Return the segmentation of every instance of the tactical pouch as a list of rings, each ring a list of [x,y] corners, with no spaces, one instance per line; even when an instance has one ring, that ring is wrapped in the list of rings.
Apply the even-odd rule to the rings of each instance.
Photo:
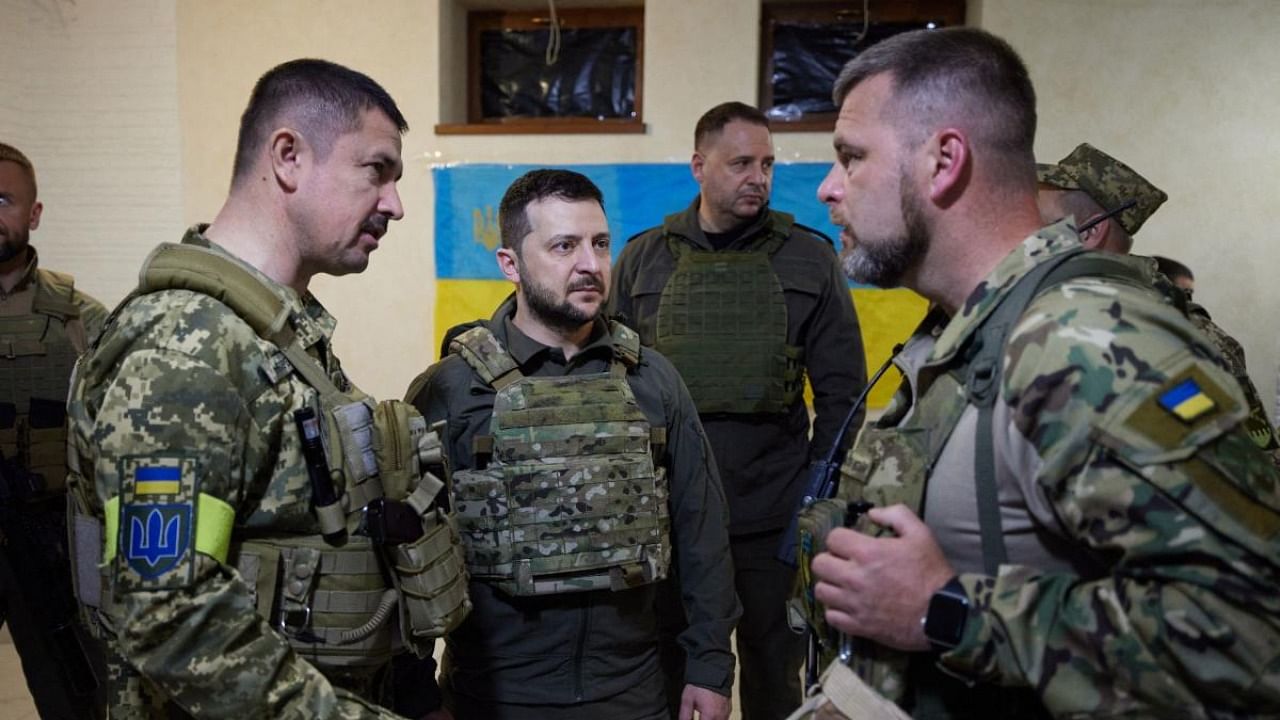
[[[66,486],[66,419],[65,404],[61,401],[31,398],[25,441],[28,452],[28,466],[34,482],[38,482],[39,486],[32,488],[37,494],[57,494],[63,492]]]
[[[259,614],[287,639],[297,654],[322,669],[350,669],[382,667],[392,656],[392,617],[397,593],[384,580],[379,558],[369,538],[353,536],[344,547],[334,548],[315,535],[296,538],[246,541],[236,555],[236,568],[251,586]]]
[[[373,422],[374,430],[373,445],[384,495],[393,499],[403,499],[415,488],[421,473],[417,446],[427,430],[426,421],[414,407],[402,401],[386,400],[379,403],[374,411]]]
[[[422,518],[423,535],[414,542],[388,546],[387,550],[395,582],[401,598],[401,624],[404,643],[417,655],[424,656],[431,651],[431,645],[422,641],[442,636],[459,625],[471,609],[467,588],[468,582],[460,538],[452,516],[443,509],[437,507]]]
[[[797,523],[797,559],[799,570],[800,585],[797,596],[789,602],[788,613],[789,623],[794,631],[801,632],[807,626],[815,632],[824,650],[829,651],[835,647],[836,635],[825,622],[823,609],[814,596],[815,581],[811,572],[812,559],[825,550],[825,542],[830,530],[844,525],[846,506],[844,501],[833,499],[823,499],[815,502],[800,512]]]
[[[361,400],[326,409],[325,438],[325,448],[330,457],[329,467],[340,476],[335,477],[335,487],[344,487],[347,497],[343,500],[345,511],[354,512],[366,506],[373,499],[383,495],[379,474],[374,413],[370,402]]]

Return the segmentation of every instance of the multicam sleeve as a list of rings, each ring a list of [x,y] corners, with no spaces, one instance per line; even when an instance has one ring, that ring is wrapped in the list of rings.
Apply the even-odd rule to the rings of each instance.
[[[1068,310],[1043,307],[1035,321],[1022,325],[1010,345],[1005,397],[1010,413],[1008,435],[1029,444],[1023,488],[1048,507],[1055,530],[1098,570],[1084,576],[1006,565],[996,577],[962,575],[972,607],[962,644],[941,658],[950,670],[981,681],[1032,687],[1055,716],[1147,716],[1222,717],[1280,712],[1280,479],[1269,461],[1248,438],[1240,424],[1248,409],[1229,375],[1209,359],[1178,319],[1161,310],[1120,302],[1095,303],[1077,296]]]
[[[297,656],[256,612],[249,585],[221,558],[211,557],[199,537],[202,524],[211,524],[205,505],[239,511],[243,498],[241,463],[246,444],[273,432],[254,420],[251,403],[228,380],[225,374],[189,354],[168,350],[139,350],[126,356],[101,394],[103,402],[95,418],[93,439],[98,449],[95,467],[99,501],[103,503],[109,530],[108,551],[108,587],[111,599],[104,611],[114,627],[116,649],[149,691],[178,706],[193,717],[366,718],[397,717],[331,685],[315,668]]]

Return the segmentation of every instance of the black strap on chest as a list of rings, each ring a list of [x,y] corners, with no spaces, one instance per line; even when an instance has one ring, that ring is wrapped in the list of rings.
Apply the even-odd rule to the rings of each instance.
[[[1097,253],[1088,253],[1081,248],[1042,262],[1017,281],[1013,289],[1003,298],[974,332],[968,348],[960,354],[967,360],[951,371],[964,386],[969,403],[979,409],[975,441],[975,489],[985,571],[990,576],[997,576],[999,566],[1008,560],[1001,521],[994,453],[994,406],[999,395],[1005,350],[1010,334],[1033,300],[1045,290],[1075,278],[1093,276],[1130,280],[1139,285],[1147,284],[1136,269],[1121,259]]]

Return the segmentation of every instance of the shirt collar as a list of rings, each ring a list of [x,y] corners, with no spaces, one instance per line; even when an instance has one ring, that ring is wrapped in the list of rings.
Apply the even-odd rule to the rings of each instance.
[[[1079,237],[1070,223],[1064,220],[1042,228],[1025,239],[998,263],[970,294],[959,311],[946,326],[934,347],[928,362],[934,364],[950,360],[991,312],[998,302],[1010,292],[1019,278],[1041,263],[1080,247]]]

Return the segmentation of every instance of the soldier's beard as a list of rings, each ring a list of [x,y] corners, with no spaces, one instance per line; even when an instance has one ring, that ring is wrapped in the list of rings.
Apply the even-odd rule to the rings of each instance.
[[[557,298],[553,290],[536,282],[527,272],[527,268],[521,263],[521,273],[523,296],[530,313],[548,327],[558,330],[568,332],[576,331],[585,325],[595,321],[602,311],[603,306],[597,306],[594,311],[585,310],[570,303],[567,296],[563,298]],[[570,290],[593,286],[604,292],[603,283],[596,278],[595,282],[577,281],[570,286]]]
[[[930,245],[929,232],[923,216],[923,201],[904,173],[900,171],[900,202],[903,228],[903,234],[874,242],[865,242],[860,236],[852,248],[842,250],[840,256],[842,269],[848,277],[858,282],[886,288],[899,286],[905,274],[923,258]]]

